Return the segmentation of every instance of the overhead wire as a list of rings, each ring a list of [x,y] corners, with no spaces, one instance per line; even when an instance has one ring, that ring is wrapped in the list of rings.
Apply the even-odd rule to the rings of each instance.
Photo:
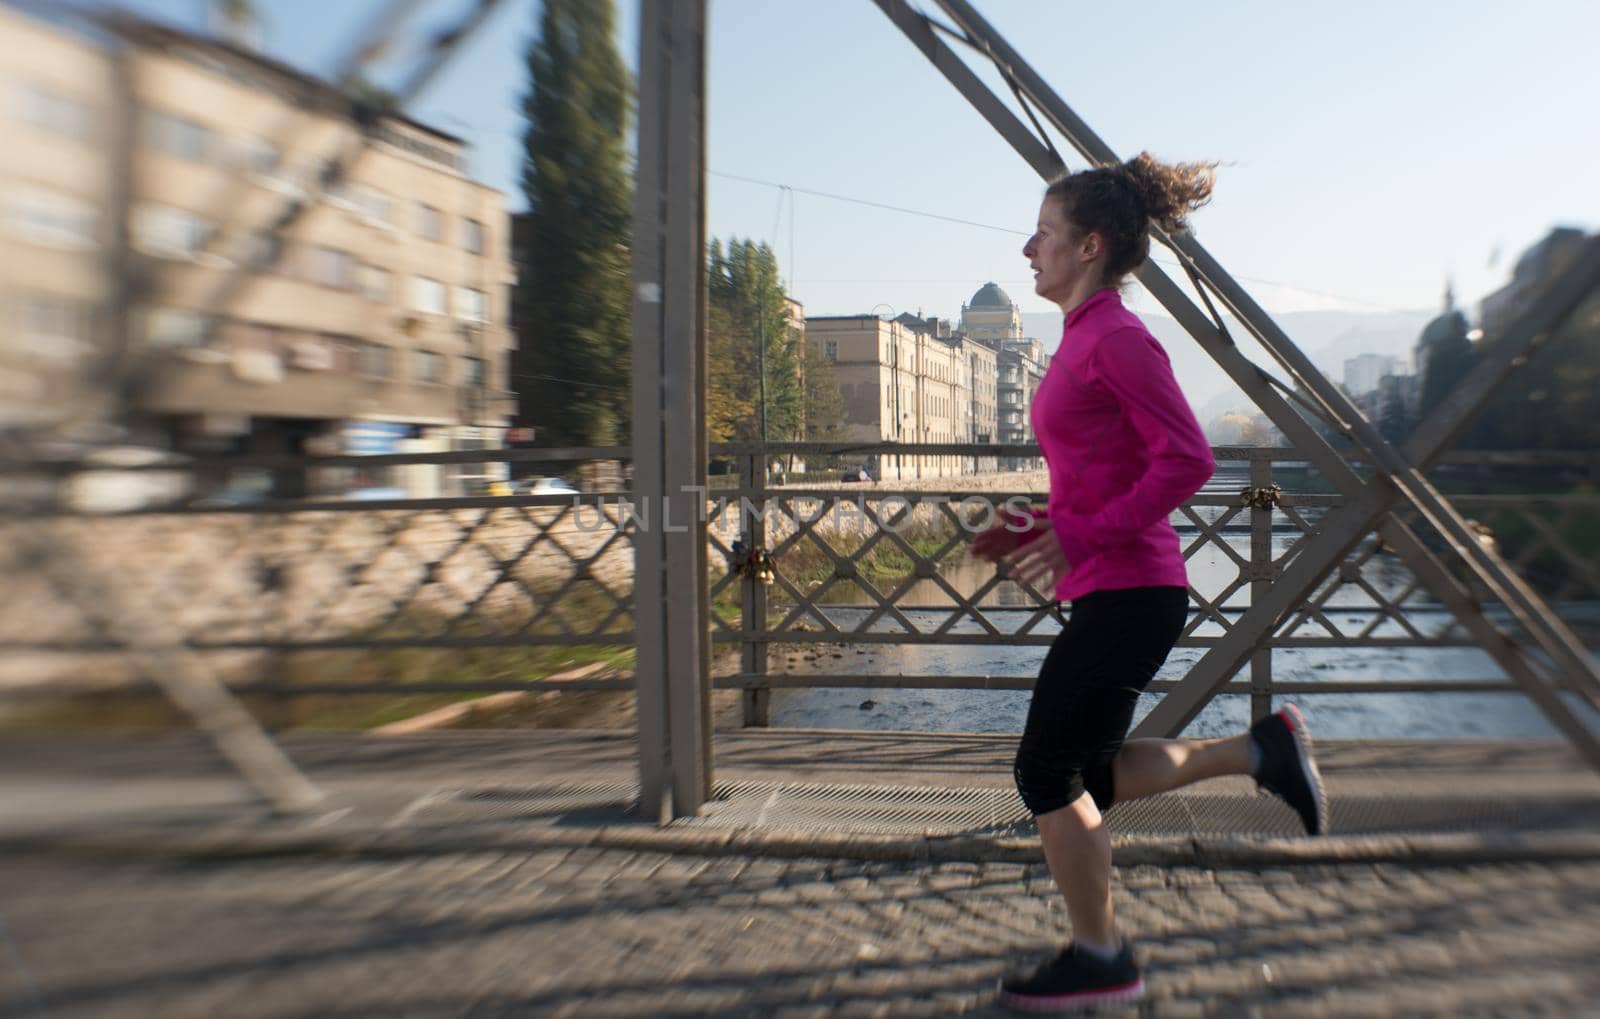
[[[794,194],[806,194],[835,201],[875,208],[937,221],[947,222],[1026,237],[1031,232],[969,219],[905,207],[852,196],[804,188],[760,178],[708,169],[708,175],[757,185],[776,188],[790,193],[791,207]],[[1411,310],[1265,278],[1234,274],[1237,279],[1280,289],[1387,312],[1401,312]],[[1152,257],[1151,261],[1170,268],[1183,269],[1182,263],[1173,259]],[[923,281],[909,280],[903,282],[942,282],[935,280]],[[890,279],[881,282],[898,282]],[[815,280],[810,282],[835,282]]]

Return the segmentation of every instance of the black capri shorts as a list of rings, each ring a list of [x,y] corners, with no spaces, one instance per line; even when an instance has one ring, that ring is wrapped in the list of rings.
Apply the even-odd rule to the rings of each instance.
[[[1108,809],[1115,800],[1113,763],[1131,725],[1137,700],[1180,636],[1187,617],[1188,601],[1186,588],[1162,586],[1093,592],[1072,602],[1068,622],[1049,649],[1036,683],[1014,767],[1017,792],[1035,817],[1065,807],[1087,791],[1100,811]]]

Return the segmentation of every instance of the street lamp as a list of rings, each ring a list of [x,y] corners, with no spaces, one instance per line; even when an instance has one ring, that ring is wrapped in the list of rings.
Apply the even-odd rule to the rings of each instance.
[[[900,403],[899,351],[898,338],[894,335],[893,322],[897,315],[894,307],[886,303],[880,303],[873,306],[870,313],[881,322],[889,326],[890,358],[893,397],[891,411],[891,417],[894,430],[893,440],[898,445],[902,440],[902,415]],[[902,467],[900,454],[897,449],[895,456],[895,467],[896,479],[900,481],[902,474]],[[887,314],[878,313],[880,308],[886,309]],[[883,472],[880,467],[879,473],[881,481]]]

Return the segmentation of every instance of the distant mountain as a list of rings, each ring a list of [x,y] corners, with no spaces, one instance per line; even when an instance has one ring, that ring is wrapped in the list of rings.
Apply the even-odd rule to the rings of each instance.
[[[1296,345],[1334,382],[1342,382],[1344,360],[1366,353],[1393,355],[1409,366],[1416,339],[1435,313],[1421,310],[1402,312],[1370,312],[1318,311],[1293,312],[1275,316],[1275,320]],[[1162,314],[1143,313],[1141,317],[1166,350],[1180,384],[1203,421],[1233,410],[1251,408],[1252,402],[1176,321]],[[1024,334],[1040,339],[1052,353],[1061,335],[1061,315],[1053,313],[1023,313]],[[1242,327],[1228,320],[1229,331],[1239,336],[1246,335]]]

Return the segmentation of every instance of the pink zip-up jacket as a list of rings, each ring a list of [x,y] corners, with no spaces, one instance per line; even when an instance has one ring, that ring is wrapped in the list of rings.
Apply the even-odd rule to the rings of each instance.
[[[1033,398],[1029,415],[1049,471],[1048,517],[1072,570],[1057,584],[1056,597],[1065,602],[1095,591],[1150,586],[1187,586],[1186,570],[1178,537],[1168,517],[1210,478],[1216,467],[1207,441],[1175,378],[1164,350],[1136,316],[1125,308],[1116,289],[1108,288],[1098,291],[1066,316],[1062,340]]]

